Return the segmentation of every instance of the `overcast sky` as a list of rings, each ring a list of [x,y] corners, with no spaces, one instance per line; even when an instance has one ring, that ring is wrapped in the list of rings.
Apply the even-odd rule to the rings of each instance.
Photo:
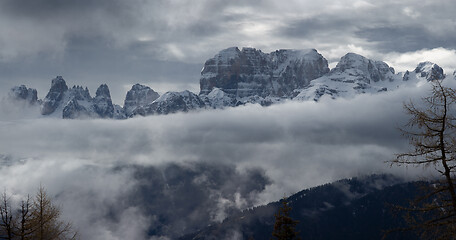
[[[385,161],[393,159],[395,153],[406,151],[409,145],[396,129],[408,121],[401,104],[405,101],[429,94],[429,84],[414,88],[404,88],[375,95],[363,94],[350,99],[323,99],[319,102],[287,102],[267,107],[251,105],[228,109],[135,118],[126,120],[64,120],[40,116],[38,108],[22,109],[0,103],[0,187],[18,198],[34,191],[41,182],[63,208],[63,215],[82,230],[82,238],[113,239],[144,239],[149,226],[159,226],[158,213],[166,217],[172,234],[199,227],[187,225],[221,220],[231,211],[269,202],[303,189],[342,178],[371,173],[388,172],[407,177],[419,177],[425,175],[420,168],[391,168]],[[38,89],[39,98],[43,98],[49,89],[51,79],[61,74],[69,85],[87,85],[92,95],[100,84],[108,83],[115,103],[122,104],[127,90],[135,83],[145,84],[162,93],[168,90],[199,90],[199,76],[205,60],[215,55],[219,50],[233,46],[250,46],[269,52],[283,48],[315,48],[334,66],[346,52],[355,52],[377,60],[384,60],[398,71],[413,70],[419,61],[431,60],[444,68],[453,87],[456,83],[451,75],[456,66],[456,2],[451,0],[409,1],[327,1],[255,1],[105,0],[94,1],[24,0],[0,0],[0,95],[15,85],[22,84]],[[162,201],[174,203],[172,211]]]
[[[0,2],[0,80],[2,94],[14,85],[23,83],[38,89],[40,98],[44,97],[49,88],[51,79],[57,75],[63,75],[69,85],[87,85],[92,94],[101,83],[108,83],[115,103],[122,104],[127,90],[135,83],[143,83],[160,92],[189,89],[198,93],[200,71],[205,61],[222,49],[233,46],[249,46],[268,52],[283,48],[315,48],[327,58],[332,66],[347,52],[355,52],[377,60],[384,60],[400,71],[413,69],[418,62],[425,60],[435,61],[451,74],[456,67],[456,24],[454,15],[456,4],[453,0],[353,1],[349,0],[331,1],[327,0],[253,1],[238,1],[202,0],[198,1],[164,0],[151,1],[93,0],[70,1],[52,0],[5,0]]]

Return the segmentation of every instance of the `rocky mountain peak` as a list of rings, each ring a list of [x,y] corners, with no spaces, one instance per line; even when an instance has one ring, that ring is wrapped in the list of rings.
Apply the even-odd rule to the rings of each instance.
[[[396,75],[394,69],[381,61],[375,61],[354,53],[348,53],[342,57],[336,67],[327,74],[319,78],[313,80],[308,87],[298,92],[297,96],[293,99],[300,100],[312,100],[317,101],[324,95],[334,98],[339,97],[350,97],[364,93],[373,93],[386,91],[398,86],[395,82],[400,79],[400,76]]]
[[[93,108],[95,112],[96,113],[102,118],[113,118],[115,110],[111,98],[109,89],[107,85],[103,84],[98,87],[98,88],[96,92],[96,95],[93,100]]]
[[[9,99],[16,100],[26,101],[29,104],[33,104],[37,103],[38,99],[37,95],[37,91],[36,89],[28,88],[24,85],[19,85],[21,86],[18,86],[11,88],[9,93],[8,94]]]
[[[361,55],[354,53],[348,53],[342,57],[336,66],[334,70],[343,71],[347,69],[359,68],[365,66],[369,63],[369,59]]]
[[[90,101],[92,98],[87,87],[84,88],[84,87],[77,85],[69,89],[68,90],[68,91],[70,98],[73,98],[77,100],[83,100]]]
[[[444,72],[442,68],[436,64],[428,61],[424,62],[422,62],[418,64],[418,65],[414,71],[415,73],[419,73],[421,77],[425,77],[428,81],[439,80],[443,79],[445,77]]]
[[[238,47],[231,47],[221,51],[217,54],[214,57],[214,58],[207,60],[210,61],[213,59],[218,63],[216,64],[229,64],[230,61],[240,56],[241,52]]]
[[[310,60],[317,60],[321,58],[323,56],[315,49],[280,49],[271,53],[272,57],[273,57],[273,61],[277,61],[282,62],[284,61],[280,59],[280,56],[284,57],[288,58],[283,60],[285,60],[289,59],[309,61]]]
[[[144,112],[146,115],[151,114],[166,114],[178,112],[189,112],[187,111],[203,108],[205,107],[205,103],[195,94],[187,90],[179,92],[167,92],[154,101],[154,102],[146,107]]]
[[[89,111],[74,98],[71,98],[65,105],[62,112],[62,118],[67,119],[71,119],[86,118],[91,116]]]
[[[58,76],[52,80],[51,87],[43,101],[37,99],[36,89],[27,89],[24,85],[13,88],[9,94],[10,98],[29,101],[30,103],[41,102],[41,114],[46,115],[54,113],[60,114],[65,118],[75,118],[86,117],[123,119],[141,115],[165,114],[177,112],[185,112],[202,108],[219,108],[232,107],[251,103],[265,106],[285,100],[312,100],[317,101],[325,95],[331,98],[345,97],[350,98],[363,93],[375,93],[387,91],[406,85],[412,85],[405,82],[412,78],[419,81],[425,80],[429,81],[446,78],[443,70],[438,65],[430,62],[419,63],[414,71],[407,71],[403,77],[399,74],[395,74],[394,69],[384,62],[372,60],[355,53],[348,53],[342,57],[334,69],[329,70],[327,60],[315,49],[296,50],[290,49],[282,49],[267,53],[255,48],[245,47],[240,50],[237,46],[219,51],[214,57],[207,60],[201,72],[199,96],[189,91],[175,92],[168,92],[161,96],[148,86],[135,83],[127,93],[123,107],[112,103],[109,89],[106,84],[100,85],[96,91],[95,97],[91,97],[87,87],[77,86],[69,88],[62,76]],[[456,71],[452,77],[456,79]]]
[[[68,86],[67,86],[65,81],[62,76],[57,76],[56,78],[52,79],[51,83],[51,87],[48,93],[44,99],[43,98],[43,102],[41,106],[41,112],[43,115],[47,115],[53,113],[57,107],[58,107],[62,100],[66,91],[68,90]]]
[[[65,81],[62,76],[57,76],[56,78],[52,79],[51,84],[50,92],[63,92],[67,90],[68,90],[68,86],[67,86]]]
[[[50,91],[42,102],[41,109],[41,113],[44,115],[48,115],[57,111],[61,113],[63,118],[83,118],[90,117],[113,118],[115,114],[114,104],[113,106],[108,86],[104,84],[99,87],[96,92],[96,96],[92,98],[87,87],[76,85],[71,88],[68,88],[65,81],[61,76],[58,76],[52,80]],[[116,114],[116,118],[122,118],[122,114]]]
[[[202,100],[203,100],[208,107],[216,109],[220,109],[231,106],[235,106],[236,104],[236,99],[226,93],[220,89],[215,87],[214,87],[210,93],[204,96]]]
[[[354,53],[348,53],[342,57],[339,62],[334,69],[331,70],[332,73],[337,72],[346,72],[355,76],[358,76],[360,80],[364,80],[366,83],[388,80],[392,80],[391,76],[395,74],[394,68],[388,66],[385,62],[372,60],[358,54]]]
[[[109,99],[111,98],[109,88],[107,85],[108,84],[101,84],[96,91],[96,98],[109,98]]]
[[[207,60],[202,71],[200,81],[200,94],[204,99],[215,87],[226,93],[234,101],[228,101],[242,104],[247,102],[258,103],[272,101],[268,98],[289,98],[293,93],[294,89],[306,87],[311,80],[319,77],[329,72],[328,63],[316,50],[280,50],[270,53],[264,53],[260,50],[253,48],[241,48],[233,47],[221,51],[212,58]]]
[[[138,84],[136,84],[132,86],[131,90],[128,91],[124,102],[124,110],[126,114],[126,116],[130,116],[135,115],[135,111],[138,109],[143,108],[148,105],[152,103],[155,100],[160,97],[160,95],[152,89],[149,87],[144,85]]]
[[[296,88],[302,88],[308,86],[311,80],[315,79],[322,76],[330,71],[328,67],[328,63],[326,59],[319,53],[314,49],[299,50],[287,49],[281,49],[270,54],[273,61],[273,65],[275,70],[274,73],[276,78],[290,78],[296,80]],[[284,84],[288,84],[285,81]]]
[[[429,81],[437,80],[441,80],[445,78],[445,75],[443,69],[439,66],[438,65],[428,61],[424,62],[422,62],[418,64],[414,71],[410,72],[411,71],[406,71],[403,77],[403,81],[408,81],[412,79],[416,79],[423,78]]]

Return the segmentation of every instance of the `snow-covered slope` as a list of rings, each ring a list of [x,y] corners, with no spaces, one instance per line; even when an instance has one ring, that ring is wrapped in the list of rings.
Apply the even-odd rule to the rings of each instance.
[[[293,99],[302,101],[309,100],[317,101],[322,97],[326,95],[332,98],[342,97],[347,98],[353,97],[358,94],[369,93],[376,93],[393,90],[402,86],[411,86],[421,81],[429,81],[444,78],[443,70],[436,64],[428,62],[420,63],[413,72],[407,71],[402,77],[402,73],[395,74],[394,69],[383,62],[370,60],[360,55],[352,53],[349,53],[342,57],[340,61],[335,68],[331,70],[328,74],[312,81],[310,85],[304,89],[296,90],[300,93]]]
[[[217,109],[221,109],[230,106],[235,106],[236,102],[236,98],[231,95],[226,93],[222,90],[218,88],[214,87],[210,93],[208,94],[204,94],[200,95],[202,98],[207,107]]]
[[[438,65],[428,61],[424,62],[420,62],[413,72],[406,71],[403,77],[404,82],[405,81],[412,81],[418,79],[426,79],[427,81],[440,80],[444,79],[445,75],[443,69],[439,66]]]

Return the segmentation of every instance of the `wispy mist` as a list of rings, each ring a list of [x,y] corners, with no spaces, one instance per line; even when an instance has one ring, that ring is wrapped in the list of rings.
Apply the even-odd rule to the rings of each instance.
[[[406,88],[375,95],[361,95],[351,99],[323,99],[319,102],[287,102],[267,107],[252,105],[242,107],[158,116],[141,117],[125,120],[66,120],[43,117],[34,119],[20,119],[6,114],[3,107],[0,124],[0,152],[3,164],[0,168],[0,186],[18,197],[34,191],[42,183],[62,206],[64,216],[72,221],[82,232],[82,236],[100,236],[99,239],[140,239],[150,235],[174,237],[200,227],[197,223],[219,221],[234,211],[273,201],[296,191],[342,178],[373,173],[388,172],[410,178],[423,176],[421,169],[392,168],[385,162],[394,158],[394,154],[406,150],[408,145],[397,129],[405,123],[408,118],[403,110],[403,102],[429,94],[429,85],[414,88]]]

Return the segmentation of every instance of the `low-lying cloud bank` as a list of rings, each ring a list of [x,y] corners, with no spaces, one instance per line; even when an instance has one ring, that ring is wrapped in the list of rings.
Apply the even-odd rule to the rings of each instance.
[[[391,167],[385,162],[394,158],[394,154],[405,151],[408,147],[407,140],[403,139],[397,129],[407,121],[408,117],[403,111],[402,102],[428,95],[430,90],[428,85],[415,88],[405,88],[375,95],[361,95],[351,99],[323,99],[319,102],[288,102],[267,107],[252,105],[228,109],[145,117],[126,120],[65,120],[42,117],[38,118],[14,119],[1,108],[0,123],[0,186],[17,197],[34,192],[41,182],[62,206],[64,215],[80,229],[83,238],[110,239],[145,239],[149,235],[174,237],[196,229],[212,221],[219,221],[234,211],[275,200],[302,189],[342,178],[371,173],[388,172],[411,178],[423,176],[421,169]]]

